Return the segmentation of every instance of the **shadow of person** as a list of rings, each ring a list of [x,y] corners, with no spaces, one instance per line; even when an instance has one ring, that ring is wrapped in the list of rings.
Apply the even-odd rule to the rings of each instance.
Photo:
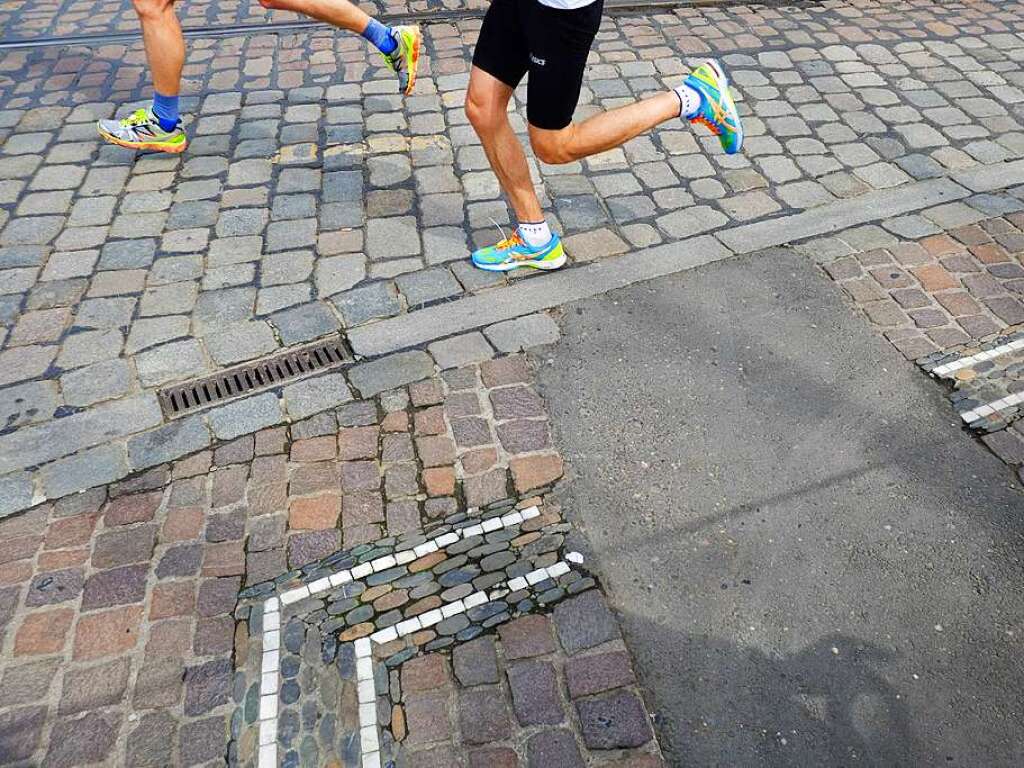
[[[683,720],[675,721],[656,716],[656,724],[669,766],[683,768],[768,766],[786,768],[875,766],[889,768],[951,764],[915,736],[906,703],[882,674],[882,669],[898,660],[895,651],[836,632],[783,656],[704,635],[679,634],[666,645],[678,651],[669,660],[637,657],[638,674],[655,712],[683,712]],[[643,627],[651,622],[634,614],[623,616],[627,632],[667,631],[665,627]]]

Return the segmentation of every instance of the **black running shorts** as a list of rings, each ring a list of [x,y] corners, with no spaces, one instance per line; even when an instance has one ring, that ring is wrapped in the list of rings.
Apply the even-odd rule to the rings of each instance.
[[[516,87],[528,71],[527,114],[529,123],[537,128],[555,130],[564,128],[570,124],[579,98],[585,66],[591,46],[599,28],[604,0],[597,0],[581,8],[569,10],[551,8],[535,0],[492,0],[483,22],[473,57],[473,64],[512,88]]]

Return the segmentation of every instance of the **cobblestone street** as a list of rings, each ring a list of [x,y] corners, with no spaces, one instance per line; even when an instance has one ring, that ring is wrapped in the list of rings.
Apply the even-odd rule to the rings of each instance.
[[[139,45],[7,52],[2,61],[4,164],[0,174],[0,314],[3,318],[0,384],[11,386],[2,411],[11,433],[0,437],[0,509],[13,510],[90,485],[65,471],[69,454],[89,449],[92,483],[115,480],[146,465],[124,449],[125,439],[159,426],[155,389],[345,328],[360,354],[358,329],[376,321],[521,281],[476,271],[467,261],[470,247],[492,241],[509,214],[462,108],[468,59],[479,20],[428,25],[426,70],[415,95],[404,104],[362,40],[320,32],[193,41],[186,70],[195,135],[187,156],[138,156],[98,142],[92,121],[145,94],[147,84]],[[747,226],[762,227],[772,245],[793,238],[788,217],[841,207],[837,230],[865,219],[858,202],[876,193],[913,208],[882,223],[881,238],[856,227],[843,239],[807,245],[818,257],[931,235],[1023,208],[1018,198],[993,193],[1024,180],[1018,165],[976,194],[943,181],[993,168],[1019,155],[1022,143],[1020,70],[1024,41],[1010,30],[1022,21],[1020,4],[953,9],[919,2],[910,21],[878,3],[833,3],[802,9],[743,8],[605,17],[579,112],[611,107],[676,81],[693,58],[714,49],[730,68],[745,107],[748,139],[744,155],[729,157],[679,122],[580,164],[533,168],[544,199],[577,264],[716,231],[729,249],[741,252]],[[997,270],[1008,281],[997,295],[967,275],[964,288],[982,303],[951,327],[932,311],[912,311],[913,326],[889,332],[895,343],[921,354],[985,335],[1024,318],[1011,263]],[[888,304],[870,306],[879,320]]]
[[[604,576],[585,559],[587,539],[562,513],[558,495],[573,484],[533,381],[560,336],[561,309],[574,300],[786,245],[842,290],[849,309],[950,394],[949,413],[1006,464],[1008,485],[1024,477],[1024,1],[848,0],[801,3],[608,6],[590,58],[577,118],[676,86],[703,57],[719,57],[730,73],[747,134],[742,155],[722,155],[716,139],[676,121],[586,161],[554,166],[528,160],[543,205],[571,260],[560,274],[488,273],[467,258],[512,221],[463,104],[485,0],[417,0],[363,4],[387,19],[422,17],[425,47],[414,95],[403,99],[379,56],[356,36],[313,25],[273,29],[301,18],[245,2],[182,0],[178,12],[189,35],[182,106],[191,143],[183,155],[136,154],[100,141],[94,122],[148,102],[152,90],[131,2],[12,0],[0,7],[0,692],[0,766],[314,765],[410,768],[656,768],[665,764],[656,736],[657,707],[636,674]],[[163,389],[326,338],[343,339],[352,361],[179,416],[169,412]],[[27,47],[33,37],[117,34],[130,37]],[[518,89],[511,124],[525,138],[525,88]]]

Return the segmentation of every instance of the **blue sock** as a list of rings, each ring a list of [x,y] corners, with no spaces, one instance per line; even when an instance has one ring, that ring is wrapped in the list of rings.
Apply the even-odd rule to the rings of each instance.
[[[152,107],[152,112],[157,118],[160,125],[163,130],[168,131],[174,129],[178,122],[179,118],[179,98],[177,95],[173,96],[165,96],[155,91]]]
[[[362,35],[362,36],[380,50],[380,52],[386,55],[392,53],[397,47],[397,43],[394,37],[391,33],[391,29],[372,18]]]

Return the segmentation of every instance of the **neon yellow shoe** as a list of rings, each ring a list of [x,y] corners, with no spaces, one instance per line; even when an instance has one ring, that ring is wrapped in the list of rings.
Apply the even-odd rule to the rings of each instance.
[[[412,91],[417,77],[418,64],[422,42],[422,34],[418,26],[395,26],[390,29],[398,47],[390,54],[381,54],[391,69],[398,75],[400,91],[405,95],[409,95]]]
[[[131,149],[157,151],[171,153],[181,153],[187,148],[188,141],[180,119],[172,130],[167,131],[162,128],[158,120],[149,109],[140,108],[126,118],[119,120],[100,120],[97,124],[98,133],[107,142]]]

